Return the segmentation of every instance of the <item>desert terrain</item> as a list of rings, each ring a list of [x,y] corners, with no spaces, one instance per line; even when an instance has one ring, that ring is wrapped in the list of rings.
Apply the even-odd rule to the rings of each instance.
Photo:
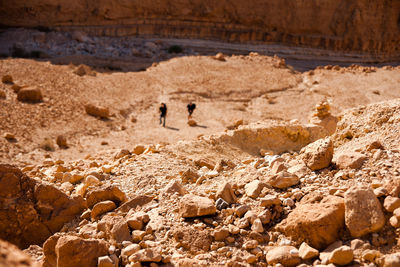
[[[362,24],[373,16],[365,2],[361,1],[330,3],[321,14],[315,15],[319,7],[318,1],[295,1],[283,9],[281,15],[290,14],[280,22],[273,11],[267,19],[262,17],[270,6],[251,0],[246,7],[235,0],[229,10],[223,4],[177,1],[168,6],[141,2],[103,1],[96,10],[88,1],[53,4],[34,0],[28,9],[22,1],[0,3],[1,24],[0,37],[0,246],[0,266],[41,266],[45,267],[80,266],[106,267],[167,266],[363,266],[400,267],[400,87],[399,44],[396,11],[400,8],[395,0],[373,4],[377,14],[387,13],[386,19],[376,18],[367,32]],[[166,128],[159,124],[159,104],[167,103]],[[193,116],[189,119],[186,105],[190,102],[197,104]],[[278,9],[279,0],[269,4]],[[258,11],[248,8],[260,4]],[[201,5],[203,12],[192,11]]]

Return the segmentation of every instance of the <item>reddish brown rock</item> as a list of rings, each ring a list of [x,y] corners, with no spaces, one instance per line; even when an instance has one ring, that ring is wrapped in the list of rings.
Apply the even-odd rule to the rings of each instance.
[[[345,221],[346,225],[349,230],[352,237],[360,237],[366,234],[378,231],[385,225],[385,218],[383,213],[381,204],[373,192],[370,188],[357,187],[353,187],[348,190],[345,194]]]
[[[233,191],[231,184],[228,181],[220,186],[216,194],[218,198],[222,198],[224,200],[229,204],[236,203],[237,199]]]
[[[106,200],[108,201],[103,201],[98,203],[93,206],[93,208],[91,212],[91,216],[93,220],[107,212],[114,210],[116,207],[115,203],[112,201]]]
[[[281,189],[284,189],[294,185],[298,184],[300,181],[299,177],[296,174],[290,173],[286,171],[282,171],[277,174],[272,176],[267,177],[266,182],[268,184],[273,187]]]
[[[284,266],[297,266],[301,261],[301,259],[296,248],[292,246],[280,246],[282,247],[277,247],[272,249],[267,252],[266,259],[268,263],[268,265],[272,265],[272,266],[279,263],[283,265]]]
[[[338,155],[338,156],[335,161],[336,165],[341,169],[349,168],[354,169],[359,169],[367,158],[366,156],[360,153],[356,152],[348,152],[344,153],[344,151],[342,154]]]
[[[43,101],[43,97],[40,89],[35,87],[25,87],[27,88],[22,88],[18,91],[17,98],[18,100],[22,102],[35,103]]]
[[[117,186],[109,185],[106,186],[94,188],[86,193],[86,198],[88,207],[91,208],[97,203],[103,201],[110,200],[117,204],[118,206],[125,202],[127,198],[124,192],[120,190]]]
[[[57,265],[51,267],[79,267],[83,266],[92,267],[97,267],[97,263],[98,257],[103,256],[108,254],[108,246],[106,242],[102,240],[92,239],[82,239],[78,237],[72,236],[64,236],[59,238],[56,245],[55,249],[55,253],[57,258]]]
[[[116,242],[121,243],[124,241],[130,241],[132,240],[127,222],[126,221],[123,217],[118,215],[114,216],[110,215],[106,214],[108,215],[103,216],[101,220],[99,222],[97,226],[98,231],[103,231],[106,235],[107,239],[111,240],[115,240]]]
[[[32,244],[41,244],[50,236],[61,229],[65,223],[71,221],[74,217],[79,215],[85,209],[85,201],[80,197],[72,198],[53,186],[41,183],[25,175],[18,169],[10,165],[0,164],[0,205],[2,208],[0,211],[0,238],[7,240],[22,248],[27,247]]]
[[[90,104],[86,104],[84,107],[87,114],[92,116],[104,119],[108,119],[110,116],[110,112],[108,108],[97,106]]]
[[[39,263],[35,261],[27,254],[23,252],[18,248],[14,245],[2,240],[0,240],[0,266],[9,267],[39,267],[40,265]]]
[[[314,142],[310,144],[301,150],[303,162],[312,170],[319,170],[328,167],[332,161],[334,148],[333,147],[333,143],[329,137],[325,139],[321,139]]]
[[[328,196],[319,203],[308,203],[299,205],[290,213],[288,217],[276,226],[276,229],[281,232],[290,237],[298,243],[305,242],[311,246],[318,249],[324,248],[338,239],[340,232],[344,226],[344,216],[345,212],[343,198],[332,196]]]
[[[183,197],[182,198],[180,202],[180,213],[182,217],[186,218],[202,216],[215,214],[216,210],[216,208],[214,202],[210,199],[206,197],[202,197],[190,194],[188,194]]]
[[[185,227],[183,228],[179,228],[174,230],[173,234],[175,241],[179,243],[183,248],[192,252],[193,253],[206,252],[210,250],[210,246],[213,240],[212,236],[210,235],[209,231],[203,230],[197,230],[190,227]]]

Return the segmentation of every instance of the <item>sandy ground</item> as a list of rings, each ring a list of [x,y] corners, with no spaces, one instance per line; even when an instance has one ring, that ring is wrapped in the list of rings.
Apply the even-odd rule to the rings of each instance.
[[[296,119],[302,122],[307,122],[316,104],[325,99],[331,103],[333,114],[338,114],[348,108],[399,97],[400,69],[391,67],[375,68],[362,67],[334,68],[327,67],[305,72],[298,72],[289,66],[279,66],[281,59],[253,54],[246,56],[232,56],[221,62],[210,56],[194,56],[174,58],[154,65],[143,72],[98,72],[96,76],[78,76],[72,72],[77,68],[73,65],[55,65],[51,63],[26,59],[4,59],[0,61],[0,75],[11,74],[16,84],[40,87],[45,98],[43,103],[31,104],[18,102],[9,84],[1,84],[0,90],[6,91],[6,99],[0,101],[1,111],[0,115],[1,135],[9,131],[16,136],[17,142],[9,142],[2,137],[0,143],[0,159],[5,162],[24,163],[42,162],[45,155],[66,160],[80,158],[88,154],[99,153],[106,150],[123,148],[130,149],[137,143],[173,143],[179,140],[187,140],[221,131],[238,120],[243,120],[248,123],[268,119],[289,120]],[[85,113],[84,106],[87,102],[110,108],[113,115],[108,121],[100,120]],[[61,134],[67,137],[69,149],[59,149],[55,144],[55,151],[49,152],[40,149],[40,145],[46,137],[54,141]],[[195,101],[197,108],[194,113],[194,119],[199,123],[197,127],[188,127],[186,106],[189,101]],[[168,105],[167,128],[160,127],[158,119],[158,106],[161,101]],[[136,122],[131,121],[132,117],[136,118]]]

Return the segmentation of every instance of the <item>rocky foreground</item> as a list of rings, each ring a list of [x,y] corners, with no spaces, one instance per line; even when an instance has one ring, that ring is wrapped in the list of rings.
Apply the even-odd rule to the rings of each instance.
[[[21,169],[11,165],[0,165],[0,237],[30,254],[34,260],[14,260],[28,256],[13,257],[11,253],[19,253],[15,247],[1,243],[0,264],[7,266],[33,266],[37,260],[43,266],[207,266],[400,266],[399,230],[400,224],[400,99],[351,109],[336,117],[330,115],[328,103],[320,103],[310,124],[303,125],[297,122],[269,121],[247,125],[238,123],[225,132],[208,136],[200,136],[195,141],[182,141],[169,145],[139,145],[118,151],[114,154],[88,155],[85,159],[68,162],[49,158],[39,165],[28,165]]]

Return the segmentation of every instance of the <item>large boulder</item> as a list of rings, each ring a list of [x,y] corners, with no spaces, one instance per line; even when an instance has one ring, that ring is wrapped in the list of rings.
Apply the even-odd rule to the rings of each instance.
[[[381,204],[375,195],[372,189],[364,187],[351,187],[345,194],[345,223],[350,232],[352,237],[360,237],[366,234],[378,231],[385,225],[385,218],[383,213]]]
[[[186,194],[188,195],[183,196],[180,202],[180,213],[183,218],[197,217],[200,216],[212,215],[216,213],[216,207],[213,200],[210,199],[206,197],[202,197],[190,194]]]
[[[303,162],[312,170],[319,170],[325,168],[329,166],[332,160],[334,151],[333,142],[328,138],[320,139],[308,145],[301,150]]]
[[[0,266],[9,267],[38,267],[41,265],[40,264],[31,259],[31,257],[22,251],[14,245],[2,240],[0,240]]]
[[[65,223],[69,222],[82,212],[86,206],[84,200],[80,197],[71,197],[55,187],[51,185],[40,182],[25,175],[17,168],[10,165],[0,164],[0,238],[7,240],[15,244],[21,248],[25,248],[32,244],[36,244],[41,245],[48,237],[57,232],[63,227]]]
[[[45,253],[43,267],[79,267],[83,266],[92,267],[97,267],[98,257],[108,255],[108,245],[105,241],[96,239],[83,239],[76,236],[68,235],[63,236],[58,235],[50,241],[46,241],[44,248],[44,255]]]
[[[288,217],[276,226],[276,229],[281,232],[290,237],[298,243],[305,242],[311,246],[318,249],[324,248],[338,239],[340,232],[344,226],[344,217],[345,213],[344,202],[342,198],[333,196],[328,196],[319,203],[306,203],[300,204],[290,213]]]

